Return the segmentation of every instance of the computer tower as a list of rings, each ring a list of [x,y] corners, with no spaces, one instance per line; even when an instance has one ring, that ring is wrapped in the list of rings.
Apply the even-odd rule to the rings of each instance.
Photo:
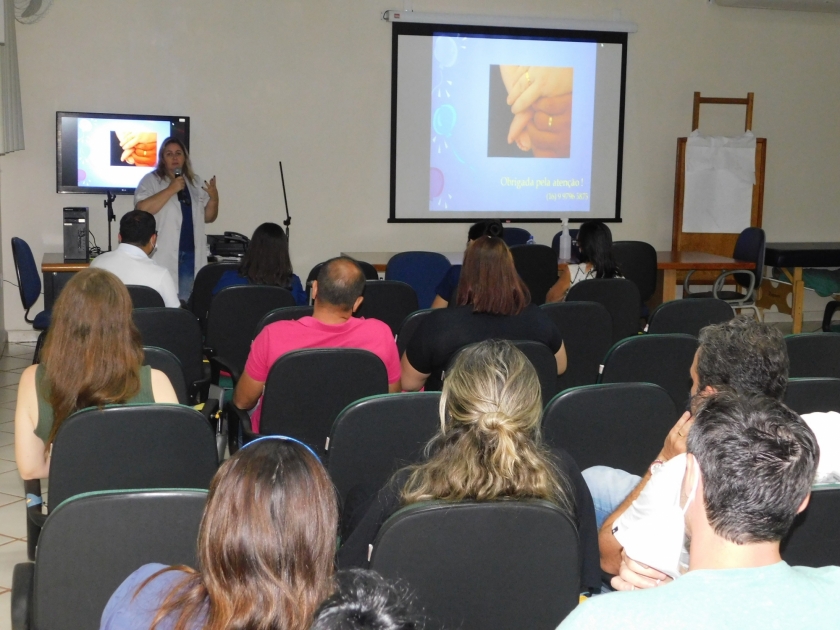
[[[89,234],[88,230],[89,208],[84,207],[63,208],[64,260],[77,262],[82,261],[87,262],[89,258]]]

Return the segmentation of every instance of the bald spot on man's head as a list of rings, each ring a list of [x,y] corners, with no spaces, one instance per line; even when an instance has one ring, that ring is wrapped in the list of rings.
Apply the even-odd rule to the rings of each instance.
[[[350,257],[336,257],[324,263],[317,276],[317,293],[316,300],[344,309],[352,309],[358,297],[362,295],[365,285],[365,276],[358,264]]]

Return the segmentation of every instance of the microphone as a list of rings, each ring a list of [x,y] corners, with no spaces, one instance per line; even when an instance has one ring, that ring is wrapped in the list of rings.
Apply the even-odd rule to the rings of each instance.
[[[191,199],[189,191],[186,187],[177,193],[177,197],[180,203],[188,205],[191,205]],[[174,172],[175,179],[182,176],[182,169],[176,168]]]

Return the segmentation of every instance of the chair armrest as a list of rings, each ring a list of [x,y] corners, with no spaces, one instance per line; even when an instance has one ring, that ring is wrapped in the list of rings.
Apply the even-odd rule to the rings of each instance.
[[[748,301],[753,297],[755,286],[755,275],[753,271],[749,270],[731,270],[721,273],[715,281],[712,291],[714,297],[720,299],[717,294],[722,290],[727,278],[736,274],[748,273],[750,280],[749,287],[743,299],[737,302],[744,302]]]
[[[840,301],[828,302],[825,309],[822,327],[823,332],[831,332],[831,321],[834,314],[840,307]]]
[[[684,296],[687,295],[691,295],[691,292],[689,288],[690,284],[690,277],[698,270],[689,270],[684,280],[683,287],[683,292]]]
[[[13,569],[11,599],[11,621],[13,630],[30,630],[30,613],[32,606],[35,564],[30,562],[16,564]]]
[[[235,386],[241,376],[240,372],[230,365],[232,363],[223,357],[217,356],[209,357],[211,368],[211,382],[218,386],[219,382],[220,373],[222,370],[228,372],[231,376],[234,386]]]
[[[252,431],[250,416],[247,411],[238,408],[232,402],[228,402],[225,406],[228,418],[228,431],[231,438],[241,436],[241,443],[244,444],[260,436]]]
[[[43,506],[41,490],[41,483],[39,479],[33,480],[24,480],[24,490],[26,497],[27,542],[28,552],[28,557],[31,561],[35,559],[35,552],[41,529],[46,521],[47,516],[43,511]]]

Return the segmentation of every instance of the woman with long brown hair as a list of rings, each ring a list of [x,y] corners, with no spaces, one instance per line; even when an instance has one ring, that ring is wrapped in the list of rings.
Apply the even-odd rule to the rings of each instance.
[[[336,545],[337,505],[334,487],[326,471],[310,449],[295,439],[271,436],[251,441],[220,467],[212,482],[199,533],[197,570],[182,566],[146,565],[131,574],[112,596],[103,613],[100,630],[139,628],[155,630],[224,630],[230,628],[262,628],[276,630],[308,630],[317,606],[331,593]]]
[[[425,318],[411,338],[402,359],[402,388],[413,392],[422,388],[439,390],[441,386],[441,372],[458,349],[466,345],[488,339],[529,340],[544,343],[556,357],[558,376],[566,370],[566,354],[561,335],[549,317],[530,301],[530,293],[517,272],[510,251],[501,237],[482,236],[471,243],[466,251],[455,300],[455,307],[436,310]]]
[[[39,364],[28,367],[22,374],[19,384],[15,420],[15,454],[20,475],[24,480],[47,478],[49,471],[51,446],[62,422],[74,412],[87,407],[101,407],[107,404],[134,402],[178,402],[174,389],[164,373],[142,365],[144,357],[141,337],[131,318],[132,302],[125,285],[114,275],[102,269],[87,269],[76,274],[68,283],[56,301]]]
[[[440,404],[440,431],[426,447],[426,462],[400,470],[375,497],[349,534],[339,552],[340,567],[366,566],[367,551],[385,520],[403,506],[430,500],[459,501],[489,501],[519,499],[542,499],[553,503],[568,513],[578,525],[583,560],[582,583],[583,588],[599,588],[601,577],[594,509],[590,493],[574,460],[562,449],[545,447],[541,441],[542,396],[536,370],[524,354],[509,342],[491,340],[468,346],[459,352],[444,381]]]

